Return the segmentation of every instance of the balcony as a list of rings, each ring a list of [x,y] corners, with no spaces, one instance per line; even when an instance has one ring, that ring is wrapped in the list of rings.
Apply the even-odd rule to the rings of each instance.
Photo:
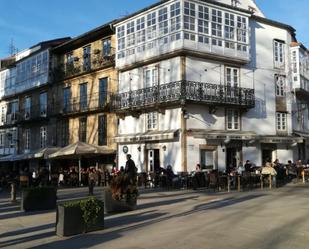
[[[113,107],[117,113],[122,113],[124,114],[129,111],[136,111],[138,112],[146,109],[183,105],[187,103],[194,103],[215,106],[226,106],[247,109],[255,107],[255,98],[254,89],[235,87],[206,83],[187,81],[177,81],[152,87],[140,89],[133,91],[121,93],[114,96],[113,101]]]
[[[20,123],[31,122],[35,122],[43,120],[45,120],[51,115],[53,110],[52,107],[48,106],[33,105],[29,108],[25,108],[15,112],[6,114],[6,118],[5,119],[0,126],[12,126],[16,125]]]
[[[309,97],[309,81],[302,80],[300,84],[294,88],[294,90],[296,94],[297,98],[301,99],[302,100],[307,100]]]
[[[110,98],[111,94],[108,92],[103,92],[99,93],[95,93],[82,97],[75,97],[63,102],[60,112],[63,115],[72,115],[82,113],[86,113],[100,111],[108,111],[109,109]]]
[[[115,55],[116,54],[112,53],[109,55],[104,55],[99,51],[84,57],[83,58],[75,57],[72,63],[62,64],[58,67],[54,69],[54,77],[59,80],[60,80],[91,72],[96,70],[110,66],[112,66],[115,62]]]

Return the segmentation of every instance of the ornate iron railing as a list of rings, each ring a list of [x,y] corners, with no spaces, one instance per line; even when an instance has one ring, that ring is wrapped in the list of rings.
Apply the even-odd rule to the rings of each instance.
[[[102,55],[102,53],[94,53],[90,55],[87,57],[82,58],[76,57],[74,59],[71,63],[63,64],[60,65],[54,69],[54,77],[59,80],[75,76],[81,74],[93,71],[93,70],[97,70],[104,67],[113,65],[115,62],[115,55],[113,51],[110,55]]]
[[[66,101],[63,101],[60,108],[59,112],[62,114],[73,114],[85,112],[95,111],[100,110],[104,111],[108,110],[109,105],[110,101],[111,95],[110,93],[105,91],[106,92],[98,92],[87,95],[80,97],[81,96],[71,98]]]
[[[183,104],[187,102],[193,102],[212,105],[227,105],[236,106],[242,108],[253,108],[255,105],[255,98],[254,89],[214,84],[189,81],[178,81],[165,84],[136,90],[117,94],[113,97],[113,106],[116,111],[124,111],[132,109],[137,109],[151,107],[156,105],[173,104]]]

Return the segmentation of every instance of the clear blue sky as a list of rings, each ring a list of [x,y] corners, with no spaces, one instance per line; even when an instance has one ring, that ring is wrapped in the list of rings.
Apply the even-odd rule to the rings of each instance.
[[[51,1],[41,0],[1,0],[0,29],[0,58],[6,57],[9,53],[9,47],[12,38],[16,47],[21,50],[36,44],[41,41],[68,36],[74,37],[107,22],[138,10],[158,1],[159,0],[55,0]],[[274,20],[286,23],[293,26],[297,31],[297,38],[309,48],[309,31],[308,33],[309,16],[308,12],[309,6],[309,0],[296,0],[292,2],[289,0],[256,0],[258,4],[267,17]]]

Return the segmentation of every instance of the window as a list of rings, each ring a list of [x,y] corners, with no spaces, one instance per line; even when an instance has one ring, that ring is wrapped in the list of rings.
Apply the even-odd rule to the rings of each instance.
[[[88,103],[87,96],[87,83],[82,83],[84,84],[80,84],[80,110],[82,111],[87,109],[87,101]]]
[[[67,67],[69,67],[73,65],[74,61],[73,52],[70,52],[66,54],[66,63]]]
[[[79,141],[84,142],[88,141],[87,140],[87,117],[83,117],[79,119]]]
[[[40,94],[40,116],[45,117],[47,114],[47,92],[44,92]]]
[[[86,71],[91,69],[91,46],[89,45],[83,48],[83,70]]]
[[[156,12],[154,12],[147,15],[147,40],[151,40],[155,38],[156,38]]]
[[[106,115],[101,115],[99,116],[98,131],[98,145],[102,146],[103,145],[107,145],[107,120]]]
[[[99,79],[99,106],[104,106],[106,104],[107,100],[108,84],[108,78],[101,78],[103,79]]]
[[[8,104],[7,115],[7,122],[10,123],[15,122],[17,119],[17,114],[19,110],[18,101],[13,101]]]
[[[30,129],[25,129],[25,143],[24,148],[25,152],[26,152],[30,150],[31,136]]]
[[[67,120],[63,120],[61,123],[61,146],[63,147],[68,145],[69,143],[69,121]]]
[[[158,84],[158,71],[157,67],[153,67],[155,68],[148,68],[144,69],[144,84],[145,88],[151,87]]]
[[[5,106],[2,106],[1,109],[1,123],[4,124],[6,120],[5,115],[6,117],[6,110]]]
[[[208,8],[203,6],[199,6],[198,10],[198,32],[201,33],[205,34],[209,34],[209,10]]]
[[[159,32],[159,35],[162,36],[168,33],[169,29],[168,31],[168,11],[167,7],[160,9],[158,15]]]
[[[285,80],[285,76],[281,75],[275,75],[276,92],[276,96],[285,96],[285,89],[286,85]]]
[[[157,129],[158,125],[158,113],[156,112],[153,112],[145,114],[147,115],[147,129],[149,130],[153,130]]]
[[[71,91],[70,87],[67,87],[63,89],[63,111],[65,112],[69,112],[71,109]]]
[[[277,112],[276,115],[276,120],[277,118],[276,122],[277,126],[277,131],[285,131],[287,130],[286,117],[286,113],[281,113]]]
[[[142,18],[137,19],[136,23],[136,27],[137,35],[136,40],[137,44],[144,43],[146,38],[145,23],[145,17],[140,17]]]
[[[0,134],[0,148],[3,148],[5,145],[5,132],[1,131]]]
[[[31,111],[31,97],[27,96],[29,97],[25,97],[24,108],[24,118],[26,119],[30,119]]]
[[[240,128],[240,115],[238,110],[227,109],[227,130],[239,130]]]
[[[42,75],[48,73],[48,51],[44,51],[40,53],[39,53],[28,58],[18,63],[17,62],[16,68],[17,72],[16,83],[17,85],[20,84],[26,85],[26,89],[30,88],[34,86],[33,84],[35,81],[35,83],[39,82],[40,84],[44,83],[46,83],[41,80],[45,78],[44,76],[42,79]]]
[[[40,148],[46,148],[47,144],[47,128],[46,126],[42,126],[41,128],[40,126]]]
[[[102,52],[103,56],[109,56],[111,53],[111,39],[104,39],[102,42],[102,47],[103,45]]]
[[[275,67],[281,67],[284,63],[284,43],[276,40],[274,42],[274,57]]]
[[[184,4],[184,29],[191,31],[195,31],[195,18],[196,16],[195,5],[194,3],[186,2]]]
[[[225,39],[228,40],[234,41],[235,39],[235,26],[234,15],[229,13],[225,13],[225,18],[224,35]],[[225,46],[226,48],[235,49],[235,42],[225,41]]]
[[[178,1],[170,6],[170,22],[171,32],[177,31],[180,30],[181,25],[180,10],[180,4]]]
[[[211,150],[200,150],[201,160],[201,165],[202,169],[215,169],[216,167],[215,151]]]
[[[237,68],[226,67],[226,82],[227,86],[236,87],[240,86],[239,85],[239,69]]]
[[[237,16],[237,42],[238,42],[237,46],[237,50],[240,51],[246,52],[247,50],[247,44],[246,46],[247,40],[247,21],[245,17]],[[244,43],[246,44],[243,44]]]
[[[125,48],[125,29],[124,25],[117,28],[117,34],[118,50],[119,52],[117,56],[118,56],[119,59],[124,57],[125,56],[125,52],[123,51]]]
[[[135,22],[133,21],[128,23],[127,24],[127,42],[126,46],[129,47],[131,47],[135,45]]]

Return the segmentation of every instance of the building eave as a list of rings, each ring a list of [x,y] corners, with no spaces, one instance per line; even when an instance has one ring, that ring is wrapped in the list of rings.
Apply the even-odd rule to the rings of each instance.
[[[69,51],[80,47],[96,40],[102,37],[107,36],[114,34],[113,25],[116,21],[112,21],[107,23],[89,31],[78,36],[58,46],[53,49],[53,52],[58,54],[61,53],[67,52]]]
[[[163,5],[172,0],[162,0],[160,1],[155,3],[147,7],[128,15],[115,21],[114,25],[117,25],[126,20],[138,15],[151,9],[157,7],[161,5]],[[251,15],[254,13],[250,11],[242,8],[240,8],[226,4],[222,3],[212,0],[198,0],[198,1],[214,5],[225,8],[233,10],[244,13],[244,14]]]
[[[259,22],[263,23],[280,28],[286,29],[287,31],[291,32],[291,33],[294,37],[295,35],[296,30],[291,26],[283,23],[266,18],[254,15],[252,15],[252,19],[253,19]]]

